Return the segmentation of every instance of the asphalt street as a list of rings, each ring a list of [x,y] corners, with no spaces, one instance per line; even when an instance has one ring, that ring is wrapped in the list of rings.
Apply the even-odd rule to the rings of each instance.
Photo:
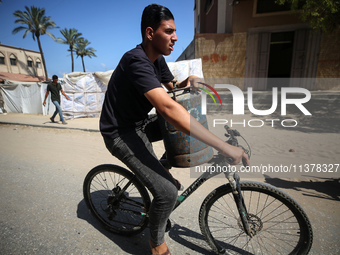
[[[148,229],[136,236],[126,237],[113,234],[102,228],[89,213],[83,200],[82,187],[85,176],[92,167],[105,163],[120,164],[107,151],[99,134],[96,119],[72,120],[66,125],[48,123],[45,116],[24,116],[19,114],[8,117],[0,115],[0,190],[1,194],[0,199],[0,254],[140,254],[149,254],[148,240],[149,236]],[[267,181],[289,193],[303,206],[310,218],[314,232],[314,243],[310,254],[340,254],[339,182],[337,179],[313,179],[301,181],[291,181],[280,179],[272,179]],[[173,227],[166,236],[166,241],[173,255],[212,254],[199,229],[198,220],[199,207],[206,195],[214,188],[224,183],[223,179],[218,178],[207,182],[171,216]],[[174,169],[174,177],[180,177],[184,186],[188,186],[192,181],[188,171],[181,169]],[[163,149],[162,144],[155,144],[156,153],[161,154]]]

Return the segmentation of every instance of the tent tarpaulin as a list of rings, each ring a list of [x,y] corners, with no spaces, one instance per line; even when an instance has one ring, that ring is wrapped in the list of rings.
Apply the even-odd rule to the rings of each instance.
[[[0,84],[0,90],[2,95],[3,101],[3,108],[8,112],[22,113],[35,114],[43,114],[45,115],[53,113],[54,109],[54,106],[52,107],[49,99],[45,108],[42,104],[46,92],[47,84],[45,83],[27,82],[23,82],[19,83],[14,81],[7,81],[6,84]]]
[[[64,74],[64,78],[59,80],[65,93],[69,96],[70,100],[66,100],[66,98],[61,95],[61,106],[66,119],[84,117],[99,117],[108,83],[113,71],[101,72],[88,73],[76,72]],[[4,85],[0,85],[0,89],[4,103],[4,109],[8,112],[39,114],[45,115],[54,113],[55,107],[48,97],[46,107],[42,106],[47,87],[47,83],[36,83],[34,82],[26,83],[14,81]],[[175,77],[179,82],[191,75],[195,75],[203,79],[202,64],[201,59],[188,60],[168,63],[169,68]]]
[[[63,89],[68,96],[69,96],[70,100],[67,100],[63,97],[61,101],[63,112],[66,118],[93,117],[99,117],[107,88],[107,85],[113,71],[109,71],[105,72],[85,73],[77,72],[68,74],[64,74],[64,84]]]
[[[174,62],[167,63],[170,70],[174,76],[177,81],[180,82],[186,79],[189,75],[193,75],[197,76],[201,78],[204,78],[202,68],[202,62],[200,58],[198,59],[186,60],[182,61]]]

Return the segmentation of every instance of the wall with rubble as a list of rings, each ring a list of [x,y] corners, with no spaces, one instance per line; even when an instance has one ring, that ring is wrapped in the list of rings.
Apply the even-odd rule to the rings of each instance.
[[[334,30],[334,32],[326,34],[326,33],[322,34],[321,41],[320,50],[317,69],[317,77],[318,79],[315,85],[315,90],[340,90],[339,77],[340,79],[340,29]]]
[[[205,75],[206,82],[211,84],[226,83],[232,83],[243,89],[245,83],[239,78],[244,78],[245,71],[246,51],[246,41],[247,33],[236,33],[232,34],[200,34],[196,35],[195,54],[196,58],[202,58],[202,70]]]

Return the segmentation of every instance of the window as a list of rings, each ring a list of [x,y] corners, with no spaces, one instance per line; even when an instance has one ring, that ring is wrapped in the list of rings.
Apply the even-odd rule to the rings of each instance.
[[[16,66],[17,64],[17,58],[13,55],[11,55],[10,58],[10,63],[12,66]]]
[[[5,64],[5,58],[4,57],[0,55],[0,64]]]
[[[208,13],[211,9],[214,4],[214,0],[206,0],[204,10],[207,15]]]
[[[276,12],[290,11],[291,9],[291,5],[288,3],[283,4],[285,5],[281,5],[272,0],[257,0],[256,11],[257,14],[261,14],[265,13]],[[305,1],[301,0],[298,5],[298,9],[301,9]]]
[[[41,62],[40,61],[36,61],[36,66],[37,68],[41,68]]]
[[[33,61],[31,60],[27,60],[27,66],[29,67],[33,67]]]

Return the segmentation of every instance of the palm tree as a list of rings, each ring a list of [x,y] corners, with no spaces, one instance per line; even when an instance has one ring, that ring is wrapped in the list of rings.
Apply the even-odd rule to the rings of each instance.
[[[84,56],[87,56],[91,58],[93,55],[93,57],[97,57],[94,52],[96,51],[95,49],[91,47],[86,47],[91,43],[86,39],[82,38],[76,43],[75,47],[75,51],[78,57],[80,56],[82,60],[83,70],[85,73],[86,71],[84,61]]]
[[[79,33],[77,29],[74,28],[70,29],[64,28],[66,29],[60,30],[60,32],[64,37],[66,39],[59,38],[55,41],[64,44],[68,44],[69,46],[69,50],[67,50],[71,52],[72,69],[72,72],[74,72],[74,62],[73,53],[76,43],[83,37],[79,37],[83,34],[81,33]]]
[[[51,38],[55,39],[54,35],[47,31],[49,29],[58,28],[54,21],[50,20],[51,17],[45,16],[45,9],[38,8],[34,6],[29,7],[25,6],[26,11],[23,12],[19,10],[16,11],[12,14],[17,18],[15,22],[23,25],[15,28],[12,32],[14,34],[22,30],[25,30],[23,37],[24,39],[28,33],[32,33],[33,40],[37,39],[38,44],[44,67],[45,71],[45,77],[48,81],[47,69],[43,52],[40,40],[40,36],[46,34],[50,36]]]

